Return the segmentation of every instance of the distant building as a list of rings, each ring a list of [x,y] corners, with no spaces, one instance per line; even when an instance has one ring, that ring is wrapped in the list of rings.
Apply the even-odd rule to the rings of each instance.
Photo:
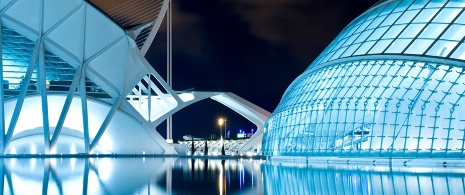
[[[266,122],[262,148],[264,155],[296,156],[363,156],[428,157],[464,157],[465,125],[465,5],[463,1],[392,1],[381,1],[351,22],[299,77],[289,86],[276,109]]]

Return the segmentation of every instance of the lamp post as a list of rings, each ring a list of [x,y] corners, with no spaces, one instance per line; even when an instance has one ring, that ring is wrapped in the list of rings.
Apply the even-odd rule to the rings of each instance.
[[[224,144],[222,137],[222,131],[221,133],[222,129],[223,122],[224,123],[226,128],[226,120],[222,118],[220,118],[219,120],[218,118],[218,123],[220,127],[220,132],[221,140],[222,144],[221,155],[225,155]]]

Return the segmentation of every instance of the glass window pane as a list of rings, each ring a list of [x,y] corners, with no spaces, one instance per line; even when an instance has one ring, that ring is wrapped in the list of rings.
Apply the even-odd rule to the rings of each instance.
[[[455,22],[455,23],[464,24],[465,24],[465,12],[463,12],[457,19]]]
[[[402,52],[406,47],[412,40],[413,39],[398,39],[394,41],[390,46],[384,53],[402,53]]]
[[[348,47],[344,47],[342,48],[337,51],[336,52],[330,59],[331,60],[338,59],[341,55],[347,48]]]
[[[405,53],[408,54],[423,54],[428,47],[432,44],[433,40],[418,39],[414,41],[406,51]]]
[[[385,17],[379,17],[377,18],[369,25],[367,29],[372,29],[378,27],[380,23],[384,20]]]
[[[376,40],[380,38],[385,32],[388,28],[389,27],[382,27],[377,29],[370,35],[371,36],[367,39],[368,41],[372,40]]]
[[[412,0],[407,0],[405,1],[401,1],[399,5],[398,5],[394,11],[395,12],[403,11],[407,9],[410,5],[412,2]]]
[[[375,41],[369,41],[371,42],[366,42],[362,44],[354,54],[355,55],[361,55],[366,54],[367,51],[374,45]]]
[[[331,52],[324,57],[321,62],[321,63],[326,62],[327,62],[332,55],[335,55],[333,54],[337,51],[333,51]]]
[[[451,40],[455,40],[459,41],[463,39],[465,35],[465,25],[457,25],[453,24],[455,25],[451,25],[443,35],[441,38],[442,39]]]
[[[410,10],[415,9],[420,9],[424,7],[428,2],[430,0],[415,0],[415,3],[410,6],[409,8]]]
[[[371,23],[369,22],[364,22],[364,23],[360,25],[360,27],[354,32],[357,33],[365,30],[365,28]]]
[[[428,52],[427,55],[438,56],[442,57],[446,57],[453,49],[457,44],[459,42],[445,41],[437,41],[431,48]]]
[[[462,43],[455,51],[451,56],[451,58],[459,59],[464,60],[465,60],[465,43]]]
[[[393,24],[401,14],[400,12],[398,13],[396,13],[390,14],[380,26],[389,26]]]
[[[465,7],[465,2],[461,0],[453,0],[449,2],[446,7]]]
[[[413,23],[429,22],[439,9],[425,9],[421,11],[418,16],[414,19]]]
[[[333,51],[333,49],[337,49],[341,47],[343,43],[345,43],[346,42],[348,38],[347,37],[345,38],[340,40],[332,49]]]
[[[419,38],[437,38],[443,31],[447,26],[446,24],[429,24],[423,31],[420,35]]]
[[[412,38],[416,37],[423,28],[424,28],[425,24],[411,24],[407,26],[407,27],[402,33],[399,37],[400,38]]]
[[[377,8],[373,11],[372,12],[368,18],[367,19],[367,20],[372,19],[378,16],[378,15],[384,8],[385,7],[381,6]]]
[[[453,0],[449,2],[446,7],[465,7],[465,2],[461,0]]]
[[[370,54],[382,53],[386,48],[392,41],[393,40],[382,40],[378,41],[374,47],[369,51],[369,55]]]
[[[383,37],[383,39],[390,38],[394,38],[403,30],[406,25],[395,25],[391,27],[388,31]]]
[[[355,44],[349,47],[344,53],[341,57],[344,57],[351,56],[354,52],[361,44],[359,43],[360,44]]]
[[[351,45],[356,38],[357,38],[359,34],[355,34],[350,37],[349,38],[343,45],[343,47],[346,46]]]
[[[404,13],[399,19],[396,23],[397,24],[410,23],[414,17],[418,14],[419,10],[411,10],[404,12]]]
[[[354,42],[355,43],[357,43],[365,41],[368,36],[373,32],[373,30],[369,30],[367,31],[366,31],[361,34],[360,35]]]
[[[456,16],[460,11],[460,9],[452,8],[443,8],[440,13],[433,19],[433,22],[450,23]]]
[[[385,9],[378,15],[381,16],[386,15],[391,13],[395,7],[396,7],[399,2],[398,1],[394,1],[385,6]]]
[[[436,7],[434,8],[441,7],[446,3],[446,1],[440,0],[439,0],[433,0],[433,1],[429,3],[426,7],[427,8],[431,8]]]

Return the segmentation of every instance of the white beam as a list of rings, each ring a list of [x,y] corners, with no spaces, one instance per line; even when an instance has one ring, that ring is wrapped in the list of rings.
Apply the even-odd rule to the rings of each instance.
[[[122,96],[118,97],[107,115],[99,129],[90,146],[90,151],[92,151],[97,145],[100,139],[111,121],[115,113],[116,113],[124,98],[125,97]]]
[[[48,154],[50,151],[50,138],[49,121],[48,106],[47,97],[46,80],[45,59],[44,46],[43,41],[40,41],[39,51],[38,72],[38,85],[37,90],[38,88],[40,95],[41,93],[41,104],[42,110],[43,126],[44,138],[45,154]]]
[[[83,124],[84,144],[85,152],[87,155],[90,151],[90,147],[89,128],[88,119],[87,100],[86,92],[85,73],[85,66],[82,66],[80,72],[77,74],[81,74],[80,78],[79,87],[79,94],[81,98],[82,116],[83,120]]]
[[[5,131],[5,119],[4,100],[3,73],[3,51],[2,53],[3,44],[2,46],[3,41],[0,41],[0,80],[2,83],[0,87],[0,130],[1,134],[0,141],[0,150],[2,153],[3,154],[4,153]],[[0,19],[0,40],[2,36],[2,24]],[[2,180],[3,182],[3,174],[2,176]],[[3,183],[2,182],[2,187],[3,187]]]
[[[51,148],[55,147],[56,144],[59,136],[61,132],[63,126],[73,98],[75,94],[76,89],[81,77],[80,78],[81,74],[78,72],[82,69],[80,65],[76,70],[72,83],[69,90],[59,119],[56,126],[55,125],[55,130],[51,140]]]
[[[37,59],[39,54],[40,40],[37,40],[34,49],[26,74],[22,82],[22,84],[20,92],[17,99],[18,99],[16,103],[7,133],[5,138],[4,147],[4,152],[5,154],[8,149],[9,144],[11,141],[11,139],[21,111],[30,81],[34,68],[35,63],[36,65]]]
[[[151,31],[146,40],[144,44],[141,48],[140,51],[144,57],[147,52],[156,35],[163,20],[163,18],[168,9],[168,5],[170,2],[170,0],[164,0],[162,7],[156,19]]]

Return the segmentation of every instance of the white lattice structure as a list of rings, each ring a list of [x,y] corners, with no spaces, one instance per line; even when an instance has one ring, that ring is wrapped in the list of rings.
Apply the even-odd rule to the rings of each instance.
[[[101,153],[176,154],[175,150],[156,131],[156,127],[169,116],[188,105],[200,100],[210,97],[230,107],[249,119],[263,129],[263,125],[269,113],[244,100],[228,93],[212,93],[194,92],[180,93],[172,90],[144,57],[160,25],[167,8],[168,1],[144,1],[140,0],[126,1],[117,1],[107,4],[101,0],[0,0],[2,63],[0,67],[2,84],[0,90],[0,128],[4,135],[0,145],[3,153],[17,154],[32,153]]]

